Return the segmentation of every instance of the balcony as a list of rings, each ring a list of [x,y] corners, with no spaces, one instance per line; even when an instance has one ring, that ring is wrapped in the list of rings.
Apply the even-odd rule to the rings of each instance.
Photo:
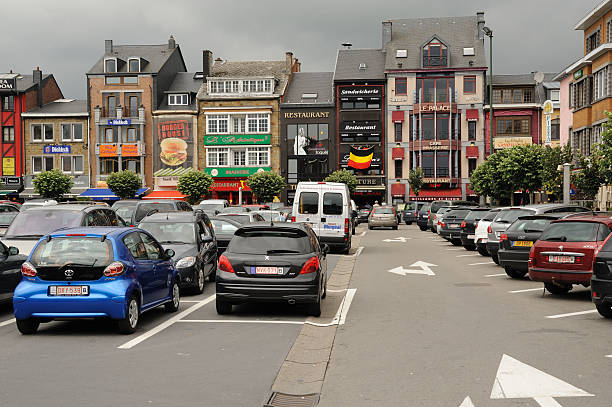
[[[145,110],[142,106],[137,108],[117,106],[116,108],[110,109],[105,106],[101,107],[97,106],[94,110],[94,120],[97,125],[108,125],[108,119],[122,119],[129,120],[131,124],[145,124]]]

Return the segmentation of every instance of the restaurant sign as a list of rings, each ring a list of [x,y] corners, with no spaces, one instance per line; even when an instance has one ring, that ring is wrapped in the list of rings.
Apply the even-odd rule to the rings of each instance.
[[[44,154],[70,154],[71,152],[71,146],[69,145],[46,145],[48,146],[44,146],[43,151]]]
[[[510,148],[515,146],[530,145],[532,144],[532,137],[494,137],[494,149],[501,149]]]
[[[238,180],[215,180],[211,188],[212,191],[239,191],[240,187],[244,191],[251,191],[244,179]]]
[[[271,142],[271,135],[268,134],[264,135],[210,135],[204,136],[204,144],[207,145],[269,145]]]
[[[339,97],[343,98],[348,97],[380,97],[382,94],[382,86],[374,85],[367,85],[365,86],[339,86]]]
[[[257,172],[271,171],[271,167],[209,167],[204,169],[205,172],[214,177],[243,177],[245,178]]]
[[[432,112],[446,112],[446,113],[451,111],[451,104],[449,103],[421,103],[418,107],[418,111],[419,111],[423,113]]]
[[[168,176],[167,170],[177,171],[181,173],[192,169],[194,165],[194,155],[195,143],[193,135],[193,116],[175,116],[170,120],[154,117],[153,156],[153,166],[154,176]]]
[[[99,156],[102,157],[108,157],[117,156],[117,153],[118,149],[116,144],[101,144],[99,147]]]
[[[16,89],[16,78],[14,77],[12,78],[0,78],[0,90],[12,90]]]

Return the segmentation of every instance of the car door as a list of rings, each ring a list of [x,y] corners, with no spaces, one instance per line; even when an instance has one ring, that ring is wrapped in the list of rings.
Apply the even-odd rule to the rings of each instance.
[[[217,246],[213,231],[202,221],[198,221],[197,226],[198,233],[197,240],[199,243],[199,256],[203,269],[204,275],[208,276],[216,271],[216,262]],[[214,241],[206,243],[201,242],[203,237],[211,237]]]
[[[149,259],[146,248],[138,232],[132,232],[124,237],[123,241],[134,261],[136,278],[140,284],[142,290],[143,300],[141,306],[145,306],[154,301],[155,276],[153,264]]]
[[[164,299],[170,295],[170,285],[172,281],[174,266],[172,260],[166,257],[162,247],[154,238],[147,234],[139,231],[139,233],[146,249],[149,261],[152,263],[154,274],[154,286],[153,290],[154,294],[154,301]]]
[[[21,265],[25,260],[27,256],[19,255],[9,255],[9,250],[4,244],[0,243],[0,302],[11,298],[14,290],[17,285],[21,280]]]

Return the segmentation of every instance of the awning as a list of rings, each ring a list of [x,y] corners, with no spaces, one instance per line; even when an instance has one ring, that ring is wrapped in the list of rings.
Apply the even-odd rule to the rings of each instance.
[[[478,120],[479,116],[479,113],[477,109],[467,109],[466,113],[466,117],[468,121],[474,121]]]
[[[391,184],[391,195],[394,196],[399,196],[403,197],[405,196],[406,184],[400,183],[393,183],[395,184]]]
[[[79,197],[85,197],[89,198],[93,200],[120,200],[109,188],[89,188],[79,195]],[[145,193],[150,188],[140,188],[137,192],[135,198],[139,197]]]
[[[403,122],[404,120],[404,111],[402,110],[398,110],[400,111],[392,111],[392,121],[395,122]]]
[[[461,188],[441,189],[422,189],[418,196],[414,195],[410,195],[410,199],[426,201],[429,200],[438,200],[442,199],[449,200],[461,200]]]
[[[403,160],[404,158],[404,148],[400,147],[396,147],[392,148],[392,159],[395,160]]]
[[[168,190],[166,191],[162,190],[153,191],[146,196],[142,198],[143,200],[162,199],[185,200],[186,195],[183,194],[176,190]]]
[[[477,158],[479,157],[479,153],[478,146],[467,146],[466,149],[466,158]]]

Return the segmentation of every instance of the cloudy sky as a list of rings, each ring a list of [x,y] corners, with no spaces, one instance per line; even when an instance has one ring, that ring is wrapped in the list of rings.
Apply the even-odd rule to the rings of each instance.
[[[113,39],[115,44],[163,44],[172,33],[180,46],[189,71],[201,70],[201,49],[211,49],[216,57],[232,60],[284,59],[284,51],[292,51],[302,62],[302,71],[333,71],[337,48],[344,42],[352,42],[355,48],[375,48],[381,45],[381,21],[396,18],[473,15],[479,10],[485,11],[486,24],[494,31],[494,73],[524,73],[534,71],[558,72],[582,55],[582,33],[573,30],[574,25],[597,4],[600,0],[564,1],[554,0],[377,0],[373,1],[357,0],[235,0],[211,1],[108,0],[96,2],[85,0],[27,1],[3,3],[0,72],[30,73],[37,66],[56,77],[66,97],[86,98],[85,73],[104,52],[104,39]]]

